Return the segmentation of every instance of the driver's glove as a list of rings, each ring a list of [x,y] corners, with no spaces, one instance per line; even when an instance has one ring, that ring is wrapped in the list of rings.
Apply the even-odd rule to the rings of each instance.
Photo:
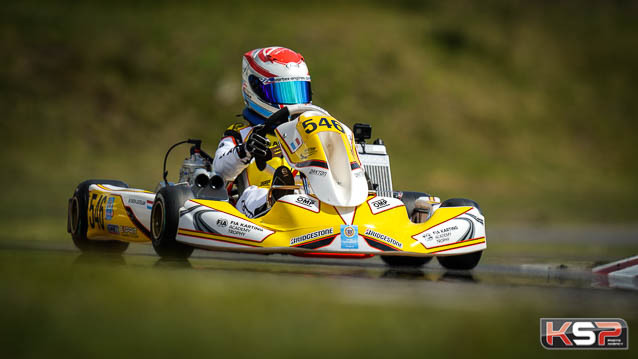
[[[271,154],[269,149],[270,145],[270,141],[264,136],[258,133],[261,128],[257,125],[255,128],[246,140],[244,144],[244,148],[247,153],[252,157],[259,159],[270,159]]]

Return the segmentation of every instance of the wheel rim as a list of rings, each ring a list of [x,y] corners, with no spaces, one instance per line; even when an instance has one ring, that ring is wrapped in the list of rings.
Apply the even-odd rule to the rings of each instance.
[[[162,233],[164,226],[164,207],[162,201],[156,201],[153,206],[152,211],[151,217],[152,227],[151,225],[153,239],[155,240],[159,239],[161,233]]]
[[[80,211],[79,208],[79,202],[77,197],[73,197],[71,201],[70,208],[70,212],[71,230],[72,234],[76,234],[78,230],[79,224]]]

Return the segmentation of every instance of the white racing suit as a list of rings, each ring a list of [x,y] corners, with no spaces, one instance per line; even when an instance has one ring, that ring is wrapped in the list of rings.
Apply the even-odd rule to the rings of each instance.
[[[290,167],[282,156],[275,134],[267,134],[271,144],[270,149],[273,156],[263,171],[259,171],[253,158],[243,150],[240,145],[246,140],[253,130],[252,126],[242,123],[236,123],[228,128],[224,133],[214,157],[213,170],[227,182],[234,182],[240,194],[236,207],[240,212],[250,218],[257,217],[264,214],[268,209],[268,193],[274,172],[280,165]],[[291,169],[297,183],[301,182],[296,172]]]

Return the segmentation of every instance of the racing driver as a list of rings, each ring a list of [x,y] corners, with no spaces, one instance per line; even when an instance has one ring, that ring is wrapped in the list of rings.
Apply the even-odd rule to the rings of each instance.
[[[293,185],[302,181],[284,160],[274,134],[274,129],[264,127],[267,118],[287,104],[311,104],[311,82],[307,66],[302,55],[290,49],[281,47],[268,47],[253,50],[244,54],[242,64],[242,90],[245,107],[241,115],[249,123],[235,123],[225,131],[215,155],[213,167],[215,173],[223,177],[225,181],[234,183],[240,196],[235,207],[249,218],[259,217],[269,210],[268,192],[271,185]],[[275,200],[286,194],[293,194],[293,189],[273,189],[271,196]],[[267,163],[263,171],[258,168],[257,160]]]

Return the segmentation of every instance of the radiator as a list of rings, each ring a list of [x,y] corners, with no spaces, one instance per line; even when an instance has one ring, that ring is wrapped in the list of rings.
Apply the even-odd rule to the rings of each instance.
[[[384,145],[368,144],[357,144],[356,146],[361,161],[367,175],[374,187],[376,187],[376,191],[379,196],[393,197],[393,192],[389,156],[388,156]]]

